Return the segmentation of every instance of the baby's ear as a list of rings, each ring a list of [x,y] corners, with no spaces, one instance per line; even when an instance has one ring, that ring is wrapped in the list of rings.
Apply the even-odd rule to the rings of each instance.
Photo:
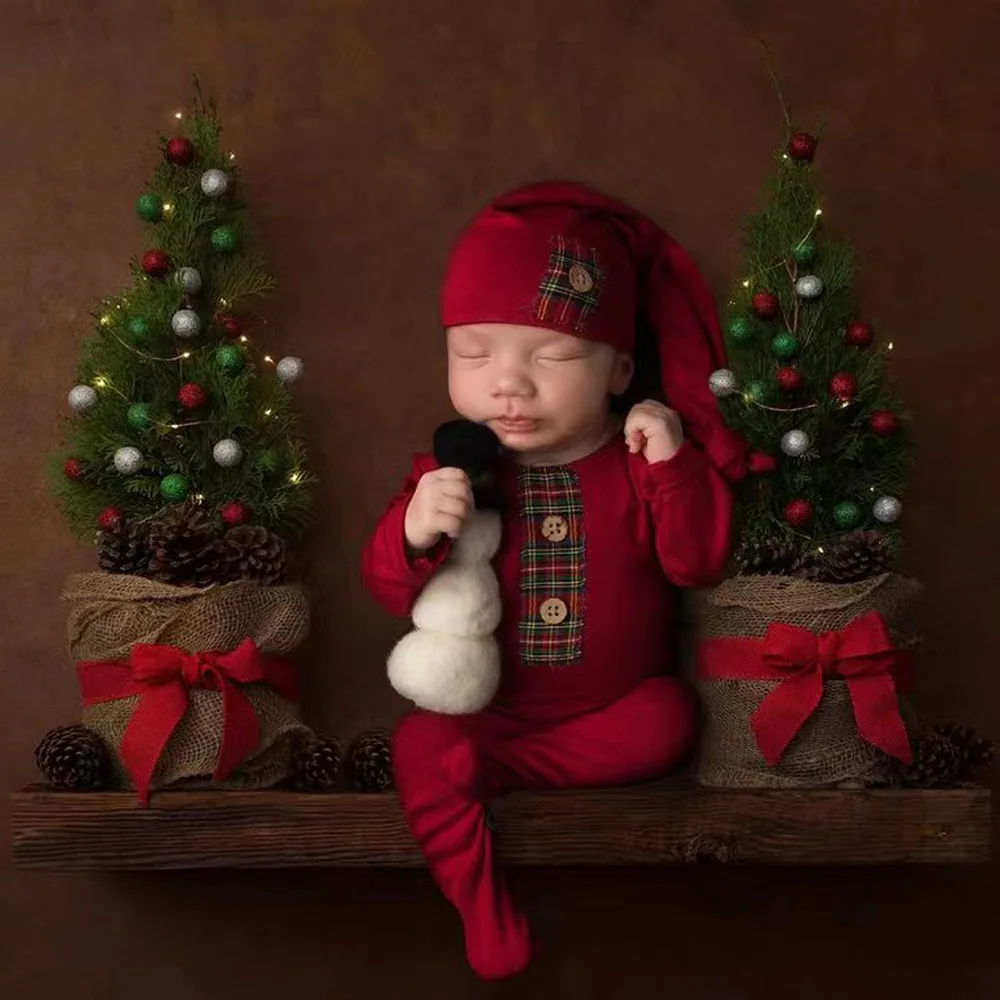
[[[626,392],[631,382],[635,372],[635,363],[631,355],[621,352],[616,352],[609,381],[609,394],[619,396]]]

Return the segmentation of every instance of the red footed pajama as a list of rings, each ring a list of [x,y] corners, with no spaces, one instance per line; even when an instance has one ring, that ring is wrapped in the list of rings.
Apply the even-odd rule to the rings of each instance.
[[[630,693],[603,708],[555,725],[540,726],[488,711],[470,716],[449,716],[417,711],[405,716],[397,726],[393,746],[395,776],[406,820],[426,859],[433,878],[463,919],[467,957],[472,969],[485,980],[502,978],[521,972],[531,961],[531,937],[527,920],[514,904],[493,857],[492,835],[486,821],[485,803],[491,798],[514,790],[621,784],[654,778],[665,773],[683,757],[695,739],[696,701],[678,679],[662,676],[644,681]]]

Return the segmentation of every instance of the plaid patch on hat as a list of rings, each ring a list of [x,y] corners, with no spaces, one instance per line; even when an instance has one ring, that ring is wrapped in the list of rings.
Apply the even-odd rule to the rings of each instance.
[[[598,307],[604,275],[600,268],[596,249],[586,249],[578,239],[569,240],[558,234],[553,239],[547,268],[542,278],[534,307],[536,320],[562,327],[568,326],[578,330],[584,329],[588,318]]]
[[[586,585],[582,498],[576,472],[560,467],[525,467],[519,470],[518,482],[524,539],[521,551],[520,574],[521,608],[519,630],[521,662],[527,665],[569,665],[579,661],[582,650],[584,601]]]

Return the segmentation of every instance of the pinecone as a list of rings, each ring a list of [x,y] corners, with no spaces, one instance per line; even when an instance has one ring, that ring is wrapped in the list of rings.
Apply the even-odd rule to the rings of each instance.
[[[227,531],[222,541],[223,572],[227,581],[248,580],[265,585],[281,584],[285,577],[286,546],[282,538],[261,525],[232,527]]]
[[[779,535],[770,535],[757,539],[744,537],[734,556],[734,565],[738,573],[746,575],[790,575],[796,568],[798,561],[798,552],[795,543]]]
[[[317,737],[307,742],[298,752],[293,762],[294,786],[300,790],[314,792],[328,792],[336,788],[340,782],[340,773],[343,755],[341,742],[333,738]]]
[[[35,750],[36,765],[48,782],[57,790],[92,791],[107,787],[110,771],[110,759],[107,747],[99,735],[80,724],[55,728],[45,735]]]
[[[125,519],[119,519],[113,528],[100,531],[97,546],[98,561],[100,568],[106,572],[142,576],[147,573],[151,555],[148,539],[144,533],[128,525]]]
[[[178,586],[204,587],[222,581],[222,559],[217,539],[201,508],[194,504],[183,506],[177,515],[155,529],[150,536],[151,556],[148,575],[162,582]]]
[[[993,759],[995,747],[991,741],[979,735],[971,726],[953,722],[934,725],[933,732],[949,740],[956,749],[959,759],[957,780],[962,783],[973,782],[978,771],[989,764]]]
[[[860,529],[848,533],[830,545],[821,569],[819,579],[831,583],[846,583],[859,581],[882,574],[890,569],[891,560],[888,545],[884,536],[877,532]]]
[[[381,730],[375,730],[358,735],[347,749],[345,764],[345,776],[348,785],[352,790],[366,792],[384,792],[393,787],[394,778],[391,754],[391,739],[388,733]]]
[[[911,739],[913,759],[909,765],[903,765],[900,774],[902,784],[907,787],[928,788],[953,787],[957,784],[961,760],[959,752],[950,739],[935,732],[931,731],[914,735]]]

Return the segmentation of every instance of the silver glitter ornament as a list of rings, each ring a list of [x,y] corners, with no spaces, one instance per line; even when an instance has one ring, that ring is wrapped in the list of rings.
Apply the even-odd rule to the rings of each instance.
[[[114,455],[114,465],[118,472],[124,475],[130,475],[135,473],[142,467],[143,461],[143,455],[137,448],[130,446],[127,446],[117,449]]]
[[[709,387],[711,392],[718,398],[725,398],[735,393],[738,387],[738,381],[735,375],[731,370],[725,369],[719,369],[711,373],[709,380]]]
[[[283,383],[291,383],[296,381],[304,374],[304,364],[300,358],[292,356],[288,356],[281,359],[277,364],[276,369],[277,376]]]
[[[187,294],[196,294],[202,289],[202,279],[200,274],[197,269],[190,267],[180,267],[176,273],[178,283]]]
[[[82,413],[87,411],[93,407],[96,403],[98,398],[95,389],[88,385],[80,385],[73,386],[68,395],[68,403],[71,409],[77,413]]]
[[[217,197],[223,194],[227,190],[229,179],[227,174],[219,169],[213,168],[205,171],[202,175],[200,182],[203,193],[210,197]]]
[[[893,496],[881,496],[875,502],[873,506],[873,515],[880,523],[889,524],[898,520],[902,512],[902,502]]]
[[[174,313],[171,319],[171,326],[173,331],[178,337],[187,338],[191,338],[197,335],[200,330],[200,319],[197,313],[189,309],[182,309]]]
[[[213,446],[213,458],[218,465],[227,468],[233,467],[239,464],[243,456],[242,448],[238,442],[232,439],[222,439]]]
[[[798,429],[794,429],[785,433],[782,437],[780,442],[780,446],[783,453],[791,457],[800,457],[807,452],[810,446],[810,440],[808,436],[804,431]]]
[[[812,275],[804,275],[795,282],[795,291],[801,297],[807,299],[814,299],[820,296],[825,288],[823,282],[818,276]]]

